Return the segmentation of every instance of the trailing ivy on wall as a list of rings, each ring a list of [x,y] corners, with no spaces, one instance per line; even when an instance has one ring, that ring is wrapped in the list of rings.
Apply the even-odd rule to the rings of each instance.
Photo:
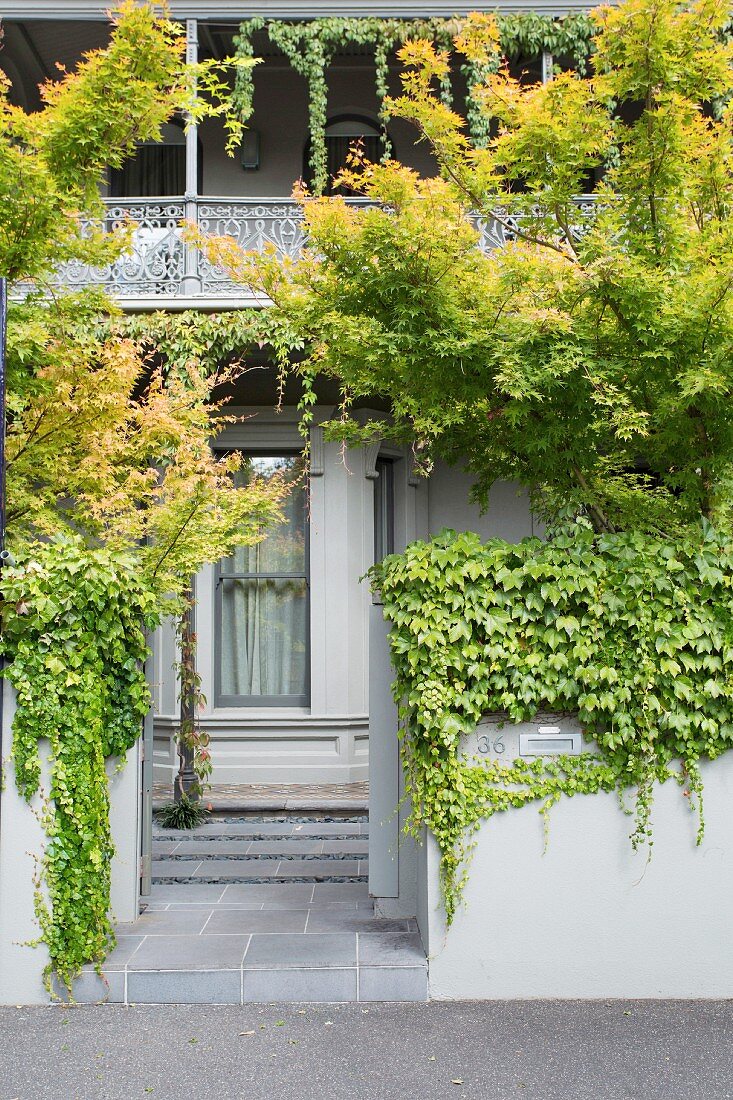
[[[13,759],[17,788],[28,801],[42,789],[41,742],[49,741],[50,790],[41,792],[44,799],[40,818],[49,840],[39,861],[34,908],[50,958],[43,977],[50,992],[53,977],[67,990],[82,966],[90,962],[99,967],[116,939],[110,920],[111,859],[114,853],[109,820],[109,788],[106,764],[111,757],[121,759],[139,736],[150,698],[143,667],[148,651],[144,631],[157,625],[160,600],[139,580],[139,572],[130,556],[101,549],[91,550],[80,540],[60,536],[34,548],[33,556],[3,570],[0,592],[3,602],[3,652],[10,662],[3,673],[16,689],[17,709],[13,725]]]
[[[313,194],[322,194],[326,184],[327,69],[336,53],[351,46],[368,46],[374,51],[376,92],[379,118],[384,131],[385,157],[390,154],[385,101],[388,95],[389,55],[407,41],[425,38],[442,50],[452,51],[454,37],[461,34],[463,23],[461,19],[410,20],[369,18],[327,18],[296,22],[269,20],[258,17],[243,22],[235,39],[236,57],[249,62],[254,56],[253,34],[265,30],[271,43],[281,49],[296,72],[303,76],[308,83],[311,187]],[[569,59],[582,72],[592,48],[593,26],[585,13],[574,14],[558,19],[532,12],[498,16],[500,36],[496,57],[479,61],[464,56],[459,65],[468,87],[467,121],[471,137],[478,146],[486,142],[485,119],[472,97],[471,89],[480,83],[487,66],[494,71],[503,55],[509,58],[540,56],[545,52]],[[252,115],[253,71],[250,66],[237,70],[234,98],[237,113],[243,123]],[[454,96],[449,73],[442,80],[440,90],[442,101],[450,105]]]
[[[676,545],[639,534],[598,535],[580,525],[545,542],[529,538],[514,546],[499,539],[482,544],[476,535],[445,532],[431,542],[418,542],[374,567],[372,577],[392,626],[390,638],[403,740],[402,749],[412,806],[411,830],[427,825],[440,846],[446,914],[452,921],[464,883],[471,830],[495,813],[535,802],[543,814],[564,795],[635,788],[634,846],[652,843],[650,820],[654,782],[675,778],[698,817],[698,843],[704,831],[700,761],[713,759],[733,746],[733,542],[705,527],[695,540]],[[472,733],[485,713],[502,713],[511,721],[526,721],[542,710],[576,713],[596,748],[581,755],[510,762],[484,761],[462,754],[462,736]]]
[[[164,360],[166,375],[173,371],[186,372],[193,363],[207,377],[215,373],[223,362],[242,359],[255,349],[277,341],[277,333],[270,321],[266,310],[235,309],[214,313],[206,313],[195,310],[165,313],[131,314],[104,322],[105,331],[139,342],[148,353],[154,352]]]

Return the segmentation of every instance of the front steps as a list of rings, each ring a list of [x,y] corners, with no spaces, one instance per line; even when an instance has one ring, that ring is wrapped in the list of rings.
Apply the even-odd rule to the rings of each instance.
[[[192,1003],[425,1001],[427,997],[427,964],[415,920],[377,918],[368,891],[368,822],[365,814],[297,811],[296,815],[280,814],[218,818],[186,834],[154,827],[153,889],[145,910],[134,924],[118,926],[118,945],[105,964],[109,1000],[121,1003]],[[93,972],[84,973],[74,989],[77,1001],[95,1001],[105,996],[105,985]]]
[[[156,829],[153,849],[153,883],[205,883],[209,884],[291,882],[306,883],[329,882],[368,882],[368,824],[364,815],[319,820],[315,814],[301,819],[283,815],[279,821],[264,817],[232,818],[206,825],[185,836],[176,831]]]

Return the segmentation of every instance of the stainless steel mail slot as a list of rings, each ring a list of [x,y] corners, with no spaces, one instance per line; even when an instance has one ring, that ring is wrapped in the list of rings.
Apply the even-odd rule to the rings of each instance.
[[[556,755],[564,754],[571,755],[579,755],[582,750],[582,737],[580,731],[562,730],[558,727],[540,727],[532,732],[519,734],[519,756]]]

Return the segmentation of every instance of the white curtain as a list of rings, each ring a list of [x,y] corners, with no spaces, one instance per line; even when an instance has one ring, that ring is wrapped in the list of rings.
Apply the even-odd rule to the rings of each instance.
[[[227,696],[297,696],[305,694],[307,666],[307,606],[305,574],[306,562],[306,516],[301,459],[295,456],[251,458],[248,471],[270,477],[276,470],[284,474],[292,486],[283,510],[283,522],[270,530],[263,541],[253,546],[242,546],[221,563],[221,694]]]

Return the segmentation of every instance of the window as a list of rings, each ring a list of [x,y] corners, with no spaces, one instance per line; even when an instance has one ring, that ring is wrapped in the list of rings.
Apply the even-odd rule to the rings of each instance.
[[[364,116],[335,116],[327,125],[325,135],[327,162],[327,182],[325,193],[348,195],[355,193],[351,190],[342,186],[334,187],[333,180],[347,164],[349,152],[354,145],[358,143],[366,159],[374,163],[379,162],[384,152],[384,136],[378,124]],[[305,150],[304,178],[309,179],[310,141]]]
[[[391,459],[379,457],[376,463],[376,471],[378,476],[374,482],[374,561],[379,562],[386,556],[394,552],[394,465]]]
[[[175,122],[168,122],[162,126],[162,142],[140,142],[133,157],[129,158],[120,168],[110,169],[110,195],[115,198],[132,197],[150,197],[183,196],[186,189],[186,138],[183,128]],[[201,174],[202,160],[199,147],[198,165],[199,169],[199,194],[201,190]]]
[[[269,529],[264,539],[256,545],[239,547],[218,565],[216,603],[217,650],[216,703],[220,706],[303,706],[308,704],[308,640],[309,628],[308,585],[308,537],[304,467],[302,455],[249,455],[237,476],[242,484],[254,476],[269,478],[282,475],[291,488],[282,508],[283,521]]]

